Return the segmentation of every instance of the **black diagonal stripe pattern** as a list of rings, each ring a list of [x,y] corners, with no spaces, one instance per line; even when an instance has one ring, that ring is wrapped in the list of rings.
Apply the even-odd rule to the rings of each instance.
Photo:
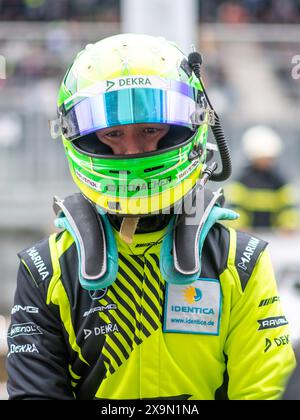
[[[152,253],[148,257],[147,261],[146,261],[148,268],[150,272],[150,277],[154,276],[153,277],[153,279],[159,284],[159,288],[161,293],[164,294],[165,288],[165,283],[161,275],[159,265],[159,260],[157,255]]]
[[[113,285],[109,288],[107,293],[103,300],[108,304],[113,303],[117,304],[118,309],[110,311],[105,314],[99,313],[99,317],[106,317],[105,321],[114,324],[118,325],[118,331],[111,332],[106,335],[106,340],[102,352],[103,360],[107,369],[106,377],[113,373],[130,357],[130,353],[153,333],[162,326],[162,312],[164,296],[164,282],[160,274],[158,257],[154,254],[147,254],[143,256],[119,254],[119,268],[117,278]]]

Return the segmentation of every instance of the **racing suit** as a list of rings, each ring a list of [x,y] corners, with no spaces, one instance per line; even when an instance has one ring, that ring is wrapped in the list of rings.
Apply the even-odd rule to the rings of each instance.
[[[287,183],[278,173],[271,169],[260,170],[251,165],[247,167],[236,181],[228,185],[227,190],[227,195],[230,199],[232,207],[239,213],[240,217],[233,226],[240,229],[247,228],[278,228],[292,230],[299,228],[299,217],[294,198],[295,195],[292,190],[292,186]]]
[[[73,238],[67,231],[54,234],[19,254],[21,260],[8,340],[9,353],[7,359],[9,399],[197,399],[276,399],[281,396],[286,382],[295,365],[293,350],[289,342],[288,322],[283,314],[265,241],[216,223],[206,237],[202,253],[202,272],[196,283],[182,285],[165,283],[159,268],[159,253],[165,229],[150,233],[135,234],[133,244],[128,245],[121,241],[115,231],[119,254],[119,266],[116,280],[110,287],[93,292],[82,289],[78,280],[78,259]]]

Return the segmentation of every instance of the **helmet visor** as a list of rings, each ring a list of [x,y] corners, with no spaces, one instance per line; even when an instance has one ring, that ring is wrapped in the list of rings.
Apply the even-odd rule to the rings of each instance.
[[[61,132],[67,140],[72,140],[92,133],[100,129],[122,125],[144,123],[162,123],[183,126],[193,129],[197,125],[209,122],[207,112],[197,101],[199,91],[181,82],[166,80],[164,85],[160,79],[160,85],[153,82],[154,77],[137,77],[145,82],[141,86],[120,88],[102,92],[86,92],[86,97],[82,91],[76,98],[70,98],[61,110],[61,114],[59,123]],[[125,79],[115,79],[109,83],[114,83],[113,87]],[[149,83],[145,84],[147,79]]]

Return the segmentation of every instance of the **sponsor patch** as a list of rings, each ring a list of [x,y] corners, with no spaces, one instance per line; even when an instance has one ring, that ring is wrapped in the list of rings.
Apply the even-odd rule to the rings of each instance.
[[[281,335],[283,336],[276,337],[271,340],[272,339],[266,338],[266,339],[264,352],[266,353],[273,345],[273,348],[275,344],[276,348],[283,346],[284,346],[290,343],[290,336],[288,335]]]
[[[33,246],[22,251],[18,253],[18,255],[27,271],[29,272],[32,279],[36,288],[39,284],[44,282],[52,277],[53,273],[53,269],[51,259],[49,244],[49,238],[45,238],[37,243]]]
[[[11,344],[9,348],[10,350],[7,357],[8,357],[12,354],[17,353],[40,353],[35,345],[36,344],[31,344],[17,345]]]
[[[15,305],[12,309],[11,313],[12,315],[17,312],[22,311],[33,314],[39,313],[39,308],[31,306],[27,306]]]
[[[259,327],[258,330],[272,329],[277,328],[281,326],[289,324],[285,316],[278,316],[276,317],[271,317],[259,320],[256,321],[259,323]]]
[[[76,169],[75,170],[76,175],[80,180],[80,181],[92,188],[96,190],[97,191],[101,191],[101,183],[95,181],[91,179],[84,175]]]
[[[34,265],[39,274],[43,281],[44,280],[49,276],[49,271],[42,258],[35,246],[33,246],[33,247],[26,251]]]
[[[98,312],[104,312],[112,310],[114,310],[118,309],[118,306],[115,304],[107,304],[109,305],[104,306],[106,305],[99,306],[92,308],[87,311],[84,312],[83,317],[86,317],[91,314]]]
[[[105,289],[101,289],[93,291],[89,291],[89,295],[92,300],[99,300],[105,296],[107,292],[107,288],[103,288]]]
[[[19,324],[15,324],[11,325],[11,327],[7,335],[7,337],[12,338],[19,336],[30,335],[43,334],[39,326],[38,326],[32,322],[28,322],[28,323]]]
[[[257,247],[260,242],[260,240],[254,237],[250,237],[249,241],[242,254],[237,265],[238,267],[244,271],[247,271],[248,267],[251,262],[252,258]]]
[[[89,97],[106,92],[110,92],[115,90],[119,90],[126,89],[134,87],[139,88],[143,87],[144,88],[169,89],[170,87],[171,81],[158,76],[151,76],[137,75],[135,76],[130,76],[126,77],[116,78],[109,80],[101,81],[91,86],[72,96],[65,101],[65,107],[67,112],[75,104],[79,102],[81,98]]]
[[[138,243],[134,246],[137,248],[142,247],[150,247],[161,244],[163,241],[163,239],[161,239],[155,242],[142,243]]]
[[[253,236],[249,236],[249,235],[243,232],[237,231],[236,238],[237,238],[236,249],[235,264],[240,278],[242,290],[244,291],[255,267],[260,255],[267,245],[267,242],[264,241]]]
[[[272,345],[272,341],[270,339],[266,338],[265,343],[265,347],[264,351],[265,353],[269,350]]]
[[[143,76],[135,77],[130,76],[130,77],[119,78],[117,79],[111,80],[107,80],[106,91],[118,89],[122,88],[135,87],[152,87],[152,84],[151,79],[153,79],[157,82],[158,81],[162,82],[157,78],[152,78]],[[161,85],[165,87],[165,83]]]
[[[261,300],[259,306],[260,307],[267,306],[280,301],[280,297],[278,296],[274,296],[269,298],[263,299]]]
[[[199,159],[195,159],[191,164],[182,171],[176,174],[177,180],[179,181],[188,176],[199,164]]]
[[[84,329],[84,340],[86,340],[90,335],[94,336],[105,335],[114,332],[119,332],[118,325],[109,323],[98,327],[94,327],[91,331],[91,329]]]
[[[220,282],[216,279],[200,279],[192,283],[185,285],[167,284],[166,293],[166,298],[164,314],[164,332],[191,333],[196,334],[219,335],[221,309],[222,301]]]

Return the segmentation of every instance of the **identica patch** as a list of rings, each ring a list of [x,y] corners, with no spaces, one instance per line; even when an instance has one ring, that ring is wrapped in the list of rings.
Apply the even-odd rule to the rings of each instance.
[[[204,278],[187,285],[167,284],[166,295],[164,318],[164,332],[188,333],[212,335],[219,335],[219,331],[221,310],[221,289],[219,280],[215,279],[206,279]]]
[[[243,232],[237,231],[236,255],[235,259],[235,263],[240,279],[243,292],[252,273],[261,253],[265,248],[267,246],[267,242]]]

